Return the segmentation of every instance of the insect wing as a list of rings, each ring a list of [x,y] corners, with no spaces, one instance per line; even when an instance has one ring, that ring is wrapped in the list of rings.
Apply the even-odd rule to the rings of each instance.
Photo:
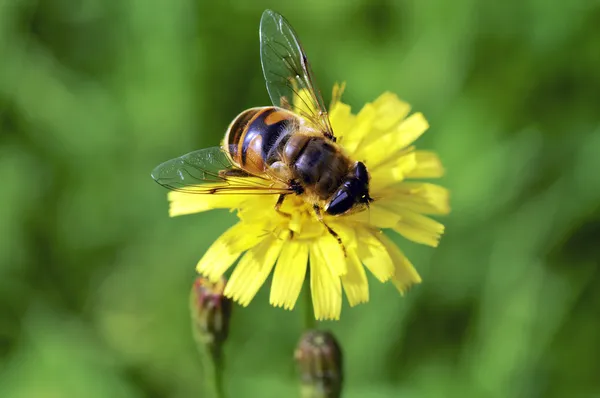
[[[260,43],[262,68],[268,92],[273,105],[289,109],[294,111],[320,130],[329,138],[334,139],[333,133],[326,108],[320,92],[315,84],[311,68],[304,51],[292,27],[283,16],[271,10],[266,10],[262,16],[260,24]],[[292,107],[296,103],[296,110]]]
[[[266,172],[264,176],[250,175],[239,168],[232,162],[225,150],[221,147],[212,147],[198,150],[165,162],[156,167],[151,174],[152,178],[161,185],[171,190],[187,193],[202,194],[276,194],[289,193],[290,189],[279,181],[274,180]]]

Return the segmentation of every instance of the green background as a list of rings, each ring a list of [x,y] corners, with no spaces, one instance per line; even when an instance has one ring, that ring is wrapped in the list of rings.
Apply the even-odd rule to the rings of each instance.
[[[392,1],[377,0],[278,2],[163,0],[0,0],[0,397],[197,397],[202,395],[202,371],[190,332],[187,303],[195,265],[210,243],[236,219],[225,211],[169,219],[165,190],[153,182],[148,173],[160,162],[201,147],[217,145],[232,117],[247,107],[268,104],[259,61],[258,23],[263,9],[271,7],[287,17],[300,35],[327,100],[334,81],[347,81],[345,100],[356,110],[388,89],[398,94],[427,116],[432,128],[417,142],[420,148],[438,150],[448,171],[442,183],[451,189],[453,214],[442,219],[448,230],[437,250],[397,239],[425,280],[402,299],[391,284],[381,285],[371,278],[371,302],[352,309],[344,306],[341,321],[320,324],[337,335],[345,352],[345,397],[600,397],[600,251],[600,3],[596,1]],[[229,397],[294,397],[298,390],[292,354],[302,327],[302,306],[290,312],[268,306],[268,282],[248,308],[235,307],[227,353]]]

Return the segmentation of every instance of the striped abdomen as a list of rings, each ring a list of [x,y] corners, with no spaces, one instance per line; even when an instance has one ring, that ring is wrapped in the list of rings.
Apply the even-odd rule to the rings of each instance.
[[[229,127],[224,139],[224,145],[233,161],[241,168],[253,174],[259,174],[278,160],[290,134],[298,124],[297,117],[291,112],[275,107],[260,107],[246,110],[236,117]]]

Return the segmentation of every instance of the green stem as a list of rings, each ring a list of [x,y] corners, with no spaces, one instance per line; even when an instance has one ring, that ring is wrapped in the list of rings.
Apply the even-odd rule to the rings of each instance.
[[[310,285],[308,279],[304,285],[304,291],[303,293],[305,302],[304,315],[304,328],[307,330],[316,329],[316,321],[314,315],[312,299],[310,289]]]
[[[216,398],[225,398],[223,378],[224,362],[221,345],[215,344],[206,344],[201,354],[204,363],[205,383],[211,391],[212,395]]]
[[[342,395],[340,391],[330,391],[324,390],[322,386],[303,385],[301,388],[301,398],[338,398]]]

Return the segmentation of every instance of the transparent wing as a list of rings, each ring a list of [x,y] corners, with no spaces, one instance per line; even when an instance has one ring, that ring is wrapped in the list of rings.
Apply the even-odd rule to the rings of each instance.
[[[253,175],[249,174],[235,165],[222,147],[212,147],[198,150],[165,162],[156,167],[151,174],[152,178],[161,185],[171,190],[188,193],[201,194],[283,194],[292,192],[287,184],[275,178],[267,169],[263,175]]]
[[[271,10],[265,10],[262,16],[260,24],[260,44],[262,68],[268,92],[273,105],[293,110],[325,134],[328,138],[335,140],[325,105],[319,90],[315,84],[311,68],[304,51],[292,27],[283,16]],[[296,103],[296,109],[291,108]]]

